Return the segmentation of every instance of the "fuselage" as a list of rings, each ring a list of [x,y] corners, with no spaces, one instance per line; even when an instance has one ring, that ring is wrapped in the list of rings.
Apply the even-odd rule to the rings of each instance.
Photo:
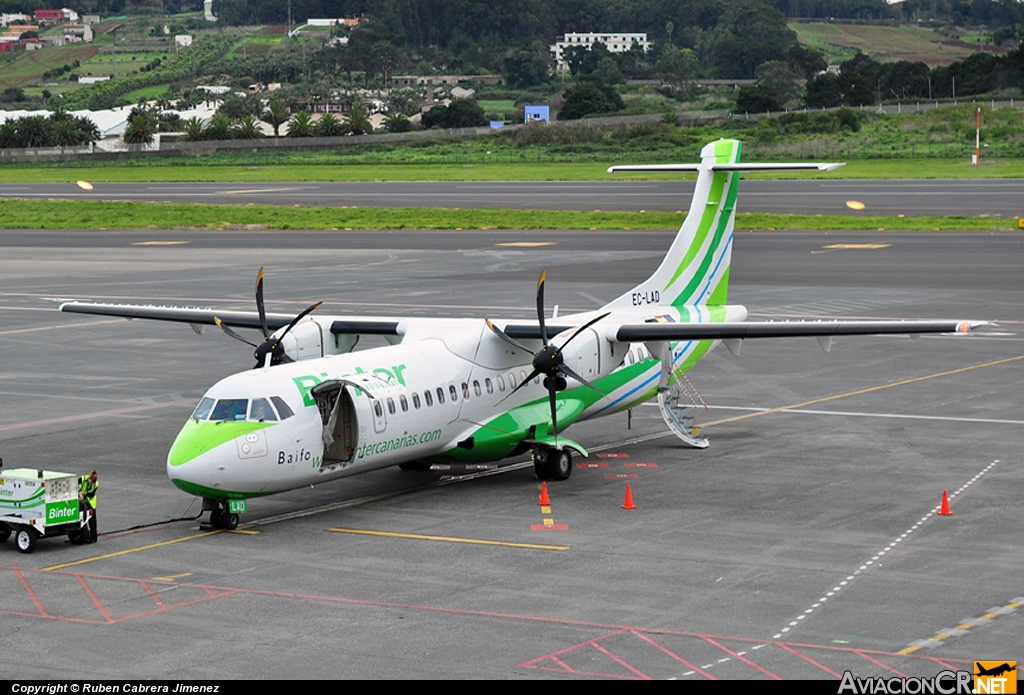
[[[523,450],[524,442],[550,436],[550,404],[540,377],[512,393],[531,372],[531,355],[497,340],[481,320],[410,320],[399,344],[245,371],[225,378],[210,388],[178,435],[167,457],[167,472],[174,484],[190,494],[216,499],[244,498],[265,495],[407,462],[493,462]],[[610,341],[599,322],[575,339],[566,352],[566,363],[600,390],[601,394],[572,380],[556,397],[559,431],[578,421],[622,411],[654,396],[662,367],[644,346]],[[722,307],[723,315],[709,316],[706,306],[696,310],[660,306],[612,315],[608,324],[654,316],[673,321],[744,320],[744,307]],[[712,348],[712,340],[673,344],[673,363],[677,373],[686,372]],[[561,317],[559,321],[581,326],[595,314]],[[539,341],[525,341],[525,347],[540,349]],[[560,345],[565,335],[551,341]]]

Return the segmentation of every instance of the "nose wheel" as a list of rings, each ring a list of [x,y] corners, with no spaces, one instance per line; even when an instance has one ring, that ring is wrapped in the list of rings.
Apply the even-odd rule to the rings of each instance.
[[[224,530],[232,530],[236,529],[239,523],[239,515],[229,511],[227,502],[223,500],[218,500],[211,511],[209,524],[213,529]]]
[[[573,467],[571,454],[568,448],[559,449],[548,446],[536,446],[533,450],[533,460],[536,477],[543,481],[550,480],[561,481],[569,478]]]

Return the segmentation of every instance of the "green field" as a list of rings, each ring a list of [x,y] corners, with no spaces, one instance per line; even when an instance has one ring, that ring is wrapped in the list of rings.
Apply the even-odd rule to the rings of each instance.
[[[0,60],[0,91],[10,87],[21,87],[39,79],[44,72],[67,65],[71,65],[76,59],[83,64],[97,54],[99,48],[92,44],[76,44],[67,46],[62,46],[33,51],[22,51],[12,54],[5,54]]]
[[[924,62],[933,68],[940,65],[945,66],[969,56],[975,49],[944,42],[947,38],[925,27],[905,26],[900,27],[826,22],[793,22],[787,26],[797,33],[800,43],[818,49],[826,58],[830,64],[837,64],[853,57],[858,50],[881,62],[904,60]]]
[[[685,213],[517,210],[497,209],[396,208],[240,206],[163,203],[136,203],[15,200],[0,200],[0,218],[7,229],[109,229],[132,228],[175,229],[183,228],[234,229],[323,229],[330,230],[375,229],[572,229],[629,230],[677,228],[685,217]],[[948,217],[805,216],[741,213],[736,215],[736,229],[925,230],[961,230],[1004,231],[1016,228],[1017,220],[990,218]]]

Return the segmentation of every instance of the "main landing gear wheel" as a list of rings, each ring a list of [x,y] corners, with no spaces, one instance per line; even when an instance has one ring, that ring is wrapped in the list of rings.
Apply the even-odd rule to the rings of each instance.
[[[30,527],[23,527],[17,530],[15,538],[17,546],[20,552],[25,553],[30,553],[34,550],[38,536],[38,532],[34,529]]]
[[[543,481],[550,480],[561,481],[569,478],[572,471],[572,459],[569,449],[557,449],[549,447],[538,447],[533,450],[533,460],[536,477]]]

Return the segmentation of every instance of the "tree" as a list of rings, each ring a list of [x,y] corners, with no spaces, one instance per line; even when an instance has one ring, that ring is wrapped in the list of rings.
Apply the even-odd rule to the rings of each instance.
[[[361,135],[371,133],[373,129],[366,112],[359,103],[354,103],[345,118],[345,125],[349,133],[353,135]]]
[[[608,97],[605,92],[594,83],[589,81],[582,81],[566,89],[563,95],[564,99],[564,104],[559,116],[559,120],[573,120],[582,118],[589,115],[596,115],[617,111],[616,107]]]
[[[183,127],[186,141],[199,141],[205,139],[205,125],[202,119],[198,116],[194,116],[184,122]]]
[[[232,121],[225,113],[218,111],[211,118],[204,128],[204,140],[227,140],[232,139],[233,135]]]
[[[234,138],[247,140],[258,139],[264,137],[263,133],[256,118],[250,115],[245,115],[233,129],[232,134]]]
[[[445,119],[445,128],[465,128],[486,126],[489,122],[483,110],[475,100],[469,99],[455,99],[448,107]]]
[[[384,130],[390,133],[397,133],[408,132],[413,128],[408,118],[403,113],[394,113],[387,116],[383,124]]]
[[[131,145],[140,145],[153,143],[154,137],[154,127],[147,117],[141,114],[137,114],[130,118],[122,138],[125,143]]]
[[[279,99],[272,99],[269,103],[267,109],[263,111],[260,120],[273,127],[275,138],[280,136],[279,130],[280,126],[288,122],[291,115],[289,110],[285,104]]]
[[[343,122],[331,113],[326,113],[318,120],[313,129],[314,135],[318,137],[334,137],[344,135],[348,130]]]
[[[804,90],[801,76],[795,72],[784,61],[768,61],[758,66],[756,70],[757,85],[777,104],[777,108],[784,108],[800,99]]]
[[[312,118],[308,111],[303,110],[294,114],[288,124],[288,137],[311,137],[313,134]]]

